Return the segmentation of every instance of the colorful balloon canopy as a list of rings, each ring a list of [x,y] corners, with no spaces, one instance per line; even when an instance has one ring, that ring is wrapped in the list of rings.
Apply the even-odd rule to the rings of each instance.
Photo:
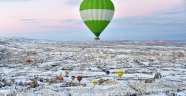
[[[96,80],[93,80],[92,83],[94,86],[98,83],[97,82]]]
[[[113,17],[114,13],[115,10],[114,5],[111,0],[83,0],[83,1],[80,6],[80,11],[81,17],[88,28],[93,32],[97,39],[99,39],[100,34],[102,33],[105,28],[106,28],[111,21]]]
[[[125,73],[124,72],[123,70],[117,70],[117,73],[118,77],[123,77],[121,76]]]

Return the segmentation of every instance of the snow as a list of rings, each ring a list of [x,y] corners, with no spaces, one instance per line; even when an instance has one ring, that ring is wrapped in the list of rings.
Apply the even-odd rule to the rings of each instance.
[[[186,96],[186,54],[186,49],[184,45],[186,45],[185,41],[181,42],[182,45],[178,41],[131,41],[99,41],[101,42],[89,41],[82,42],[76,41],[69,41],[63,42],[59,41],[37,40],[30,39],[24,38],[0,38],[4,43],[0,45],[0,96],[3,95],[13,94],[19,96],[46,96],[50,95],[59,96],[71,96],[69,95],[78,96],[99,96],[118,95],[120,96],[136,94],[138,96],[167,96],[167,94],[172,94],[174,93],[181,96]],[[124,72],[123,76],[119,78],[116,73],[118,69],[122,69]],[[79,82],[76,77],[73,81],[71,76],[83,76],[82,80]],[[163,78],[155,79],[153,78],[157,72],[161,74]],[[32,88],[33,81],[37,81],[39,85],[38,87]],[[62,81],[57,81],[55,76],[62,76],[64,80]],[[92,80],[96,80],[100,85],[93,86]],[[24,60],[31,60],[34,62],[31,64],[26,64]],[[103,70],[109,70],[111,74],[107,75]],[[102,79],[105,82],[100,83]],[[149,80],[150,83],[144,83]],[[70,74],[66,74],[67,71]]]
[[[0,90],[0,96],[16,96],[16,93],[14,91],[8,90]]]
[[[179,92],[178,91],[177,96],[185,96],[186,95],[186,91],[181,91],[183,92]]]
[[[168,96],[164,93],[161,93],[157,94],[145,95],[143,96]]]

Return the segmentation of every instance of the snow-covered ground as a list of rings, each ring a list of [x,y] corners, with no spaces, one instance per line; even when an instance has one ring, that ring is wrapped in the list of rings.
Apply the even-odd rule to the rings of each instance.
[[[180,96],[186,96],[186,41],[115,41],[87,41],[83,42],[75,41],[60,41],[38,40],[23,38],[0,38],[0,96],[9,96],[7,95],[16,96],[117,96],[128,96],[132,95],[143,96],[171,96],[175,95]],[[121,68],[124,72],[124,74],[121,78],[117,76],[116,71]],[[92,84],[93,79],[97,81],[97,86]],[[79,83],[78,79],[78,75],[82,77],[82,79]],[[108,76],[105,71],[111,71]]]

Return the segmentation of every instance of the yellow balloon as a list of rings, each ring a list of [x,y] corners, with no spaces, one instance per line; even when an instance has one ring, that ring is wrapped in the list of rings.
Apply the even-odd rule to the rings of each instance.
[[[97,82],[96,80],[93,80],[92,83],[94,86],[98,83]]]
[[[123,70],[117,70],[117,75],[120,77],[122,77],[123,73],[124,74]]]

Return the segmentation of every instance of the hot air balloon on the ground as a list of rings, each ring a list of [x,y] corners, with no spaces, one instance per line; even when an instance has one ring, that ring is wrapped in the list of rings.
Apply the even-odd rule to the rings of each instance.
[[[80,6],[80,13],[83,20],[87,27],[93,32],[96,37],[95,39],[98,40],[100,35],[103,31],[108,25],[112,19],[114,14],[115,9],[114,6],[114,5],[111,0],[83,0],[83,1]]]
[[[98,83],[97,82],[96,80],[93,80],[92,83],[94,86]]]
[[[58,81],[63,81],[64,80],[63,77],[59,76],[56,76],[55,80],[56,79]]]
[[[83,77],[82,76],[78,76],[76,77],[79,82],[80,85],[80,81],[81,81]]]
[[[65,77],[68,77],[69,72],[67,71],[65,71]]]
[[[71,76],[72,82],[75,78],[75,76]]]
[[[110,73],[110,71],[105,71],[105,72],[108,76]]]
[[[123,70],[117,70],[117,75],[121,78],[124,73]]]

